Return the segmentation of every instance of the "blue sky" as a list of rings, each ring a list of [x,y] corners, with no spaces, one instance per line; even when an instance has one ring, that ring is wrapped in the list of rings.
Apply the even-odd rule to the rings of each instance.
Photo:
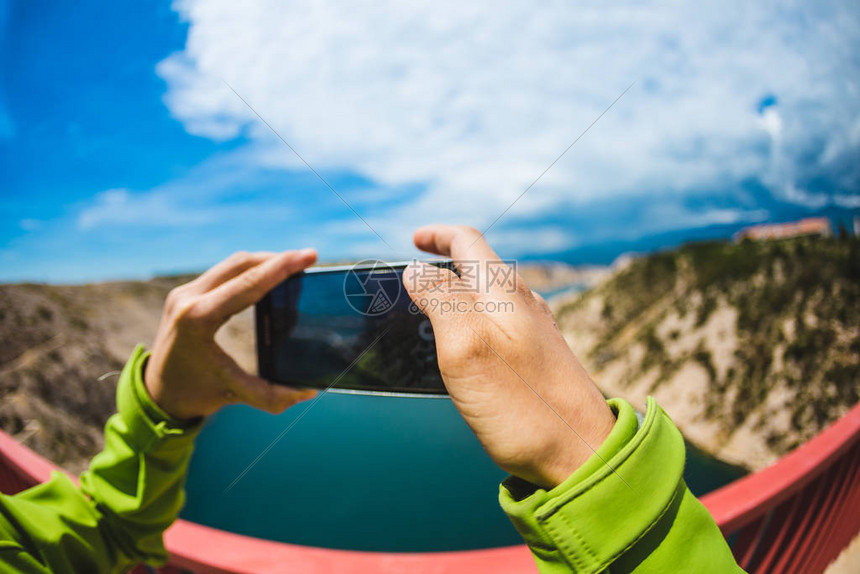
[[[820,214],[846,220],[860,209],[860,16],[855,2],[788,3],[690,3],[509,2],[484,6],[454,2],[372,4],[223,0],[139,3],[0,1],[0,280],[71,282],[130,277],[204,268],[235,250],[316,246],[324,259],[411,257],[410,229],[431,221],[462,222],[485,228],[517,200],[487,236],[504,256],[604,263],[625,250],[657,248],[691,238],[725,236],[743,225]],[[384,242],[286,148],[225,84],[239,92],[362,216]],[[632,83],[632,88],[518,201],[520,194]]]

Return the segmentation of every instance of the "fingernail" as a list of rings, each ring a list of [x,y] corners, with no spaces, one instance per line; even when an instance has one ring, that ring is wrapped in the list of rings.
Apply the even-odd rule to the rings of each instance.
[[[304,248],[299,251],[299,256],[303,258],[306,258],[311,257],[316,255],[316,250],[312,248]]]

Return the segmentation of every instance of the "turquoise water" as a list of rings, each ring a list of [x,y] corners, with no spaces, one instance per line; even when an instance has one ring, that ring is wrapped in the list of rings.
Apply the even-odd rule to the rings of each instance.
[[[491,462],[449,399],[377,397],[328,393],[225,495],[223,491],[307,406],[300,405],[277,417],[239,406],[223,410],[209,421],[200,436],[191,467],[184,518],[244,534],[307,545],[372,550],[408,550],[421,551],[488,547],[518,543],[520,539],[497,504],[498,484],[506,475]]]
[[[182,516],[193,521],[244,534],[281,541],[325,547],[385,551],[425,551],[482,548],[522,543],[497,503],[498,484],[507,475],[493,464],[449,400],[361,396],[327,393],[308,411],[308,402],[275,417],[244,406],[231,407],[210,418],[199,437],[188,480],[188,500]],[[687,481],[694,493],[699,495],[739,476],[744,472],[692,450],[688,453]],[[225,494],[231,483],[299,416],[298,422]]]
[[[692,493],[698,497],[717,489],[747,474],[746,469],[734,466],[712,457],[687,442],[686,447],[687,457],[684,476],[686,482]]]

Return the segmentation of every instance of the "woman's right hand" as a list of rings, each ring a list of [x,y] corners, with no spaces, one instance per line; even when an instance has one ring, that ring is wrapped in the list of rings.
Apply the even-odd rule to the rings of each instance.
[[[544,300],[537,298],[513,270],[507,270],[479,231],[463,226],[435,225],[416,229],[413,242],[422,250],[452,258],[462,273],[459,279],[453,272],[413,262],[404,273],[404,284],[414,303],[430,318],[435,336],[439,366],[451,399],[493,460],[507,472],[547,489],[560,484],[594,453],[613,427],[615,419],[602,396],[561,335]],[[490,268],[498,273],[494,276],[487,272]]]

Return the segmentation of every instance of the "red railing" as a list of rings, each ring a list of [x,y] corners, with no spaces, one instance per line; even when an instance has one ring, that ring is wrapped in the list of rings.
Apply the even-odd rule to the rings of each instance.
[[[739,480],[701,499],[732,544],[738,563],[749,572],[821,572],[860,531],[860,409],[860,404],[816,437],[768,468]],[[247,537],[180,520],[166,532],[165,541],[171,555],[170,566],[161,570],[164,574],[186,572],[203,574],[218,573],[298,572],[307,573],[393,573],[408,572],[416,574],[473,573],[533,573],[535,568],[528,549],[523,546],[468,551],[427,553],[392,553],[345,551],[300,546]],[[0,491],[13,493],[48,479],[55,466],[0,431]]]
[[[822,572],[860,531],[860,405],[857,405],[840,419],[815,437],[768,468],[747,476],[701,498],[732,545],[736,560],[747,572]]]

